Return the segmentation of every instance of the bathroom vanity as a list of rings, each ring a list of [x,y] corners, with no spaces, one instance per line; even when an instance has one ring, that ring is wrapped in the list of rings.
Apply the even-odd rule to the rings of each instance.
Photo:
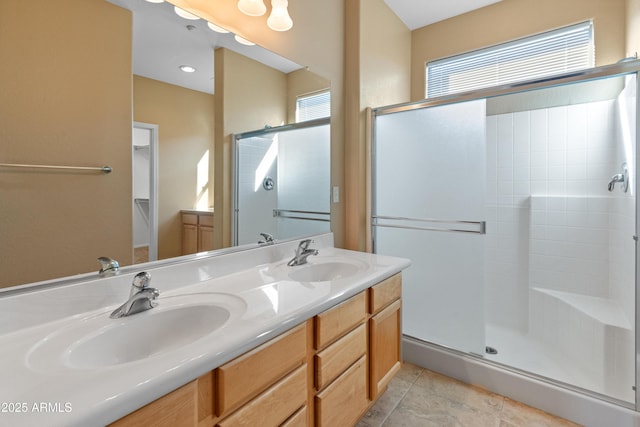
[[[0,425],[138,425],[171,426],[308,425],[327,426],[354,425],[384,390],[400,366],[401,271],[409,265],[408,260],[333,248],[331,234],[315,236],[313,246],[320,253],[301,266],[287,267],[299,241],[284,242],[234,253],[199,255],[170,263],[154,262],[143,266],[152,275],[152,285],[161,291],[158,307],[121,319],[109,319],[109,313],[127,298],[131,279],[140,268],[109,278],[81,277],[64,284],[35,285],[0,297],[0,356],[5,363],[0,368],[3,383],[16,386],[0,388],[1,402],[14,402],[13,411],[0,414]],[[53,310],[37,310],[43,304],[60,306]],[[36,411],[43,402],[45,411]]]

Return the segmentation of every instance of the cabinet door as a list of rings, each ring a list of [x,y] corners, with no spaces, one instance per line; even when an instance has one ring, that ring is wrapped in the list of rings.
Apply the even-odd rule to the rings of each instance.
[[[183,224],[182,247],[182,254],[184,255],[196,253],[198,250],[198,228],[196,225],[188,224]]]
[[[213,250],[213,227],[205,226],[198,226],[198,252]]]
[[[370,399],[374,400],[384,391],[388,383],[401,367],[400,356],[401,320],[401,303],[399,299],[370,319]]]

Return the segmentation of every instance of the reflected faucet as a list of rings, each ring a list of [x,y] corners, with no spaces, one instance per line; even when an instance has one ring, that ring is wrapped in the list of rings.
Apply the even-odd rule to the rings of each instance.
[[[265,240],[262,240],[258,241],[258,244],[265,245],[270,245],[275,243],[274,236],[269,233],[265,233],[261,232],[260,235]]]
[[[621,183],[623,191],[628,192],[629,183],[628,168],[626,163],[623,163],[621,167],[623,172],[613,175],[608,184],[608,191],[611,192],[615,189],[615,183]]]
[[[158,304],[156,300],[160,293],[158,289],[149,287],[151,276],[149,272],[141,272],[136,275],[133,280],[130,292],[129,299],[123,304],[111,313],[110,317],[114,319],[125,317],[154,308]]]
[[[313,255],[318,255],[318,249],[308,249],[309,245],[313,242],[311,239],[305,239],[300,242],[296,250],[294,258],[289,261],[287,265],[290,266],[297,266],[302,265],[307,263],[308,256]]]
[[[100,277],[108,277],[116,275],[119,273],[119,264],[117,260],[107,257],[100,257],[97,259],[101,264],[101,268],[98,273]]]

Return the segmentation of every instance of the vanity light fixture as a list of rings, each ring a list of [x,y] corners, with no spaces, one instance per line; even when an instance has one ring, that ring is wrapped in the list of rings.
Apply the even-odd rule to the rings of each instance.
[[[267,24],[272,30],[277,31],[287,31],[292,28],[293,22],[291,18],[288,13],[288,0],[271,0],[272,9],[269,17],[267,20]]]
[[[199,17],[176,6],[174,6],[174,10],[177,15],[185,19],[192,20],[196,20],[200,19]]]
[[[239,0],[237,6],[240,11],[245,14],[249,16],[263,16],[266,12],[266,7],[263,0]]]
[[[180,65],[179,68],[182,71],[186,73],[192,73],[196,71],[196,68],[193,67],[188,65]]]

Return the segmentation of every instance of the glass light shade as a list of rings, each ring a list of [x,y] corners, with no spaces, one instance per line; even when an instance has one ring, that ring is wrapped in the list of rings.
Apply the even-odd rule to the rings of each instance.
[[[293,22],[291,18],[288,13],[287,6],[288,8],[288,0],[272,0],[272,10],[270,15],[267,21],[267,25],[274,31],[286,31],[292,28]]]
[[[256,44],[248,40],[237,35],[234,36],[234,37],[237,42],[244,45],[251,46]]]
[[[192,20],[196,20],[200,19],[199,17],[182,9],[177,7],[178,6],[174,6],[174,10],[177,15],[185,19]]]
[[[224,34],[227,33],[229,33],[229,31],[210,22],[207,22],[207,26],[213,31]]]
[[[250,16],[263,16],[266,12],[266,7],[263,0],[239,0],[237,5],[239,10],[243,13]]]

